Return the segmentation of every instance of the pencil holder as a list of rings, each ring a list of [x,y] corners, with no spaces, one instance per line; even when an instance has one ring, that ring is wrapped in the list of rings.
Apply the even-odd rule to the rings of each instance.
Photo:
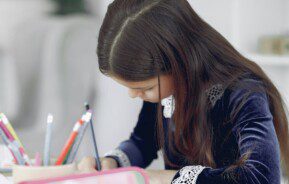
[[[73,162],[73,163],[65,165],[57,165],[43,166],[30,166],[18,165],[14,165],[12,168],[12,174],[14,184],[19,183],[25,181],[30,181],[38,179],[44,179],[54,177],[65,176],[73,174],[77,172],[77,166],[75,162]]]

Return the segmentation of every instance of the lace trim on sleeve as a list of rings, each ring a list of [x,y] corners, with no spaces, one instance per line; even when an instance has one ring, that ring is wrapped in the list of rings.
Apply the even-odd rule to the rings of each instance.
[[[131,166],[131,165],[130,161],[128,157],[123,151],[119,149],[114,149],[116,150],[113,150],[109,152],[104,155],[106,157],[113,156],[111,157],[116,157],[118,160],[120,167],[127,167]]]
[[[219,99],[223,96],[224,90],[223,85],[221,84],[217,84],[215,85],[214,85],[210,88],[205,91],[212,106],[214,106]]]
[[[198,176],[206,167],[199,165],[195,166],[187,166],[182,168],[175,176],[172,182],[172,184],[196,184],[196,183]],[[178,176],[180,177],[177,177]]]

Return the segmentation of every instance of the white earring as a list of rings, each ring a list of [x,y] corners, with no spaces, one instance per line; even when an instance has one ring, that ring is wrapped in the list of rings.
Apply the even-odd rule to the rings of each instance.
[[[175,108],[175,100],[173,96],[173,95],[170,96],[161,100],[162,107],[163,105],[164,107],[163,113],[164,117],[169,118],[171,118],[174,112]]]

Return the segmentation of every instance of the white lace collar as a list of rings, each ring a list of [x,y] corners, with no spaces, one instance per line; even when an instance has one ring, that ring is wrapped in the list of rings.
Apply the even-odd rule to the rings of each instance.
[[[161,100],[161,105],[164,106],[163,113],[164,117],[167,118],[171,118],[174,112],[175,108],[175,100],[173,96],[173,95],[170,96]]]
[[[210,102],[213,107],[220,98],[221,98],[224,92],[224,89],[222,84],[217,84],[215,85],[214,85],[210,88],[205,91],[206,95],[207,95]],[[164,106],[163,114],[165,118],[171,118],[174,112],[175,108],[175,100],[173,96],[173,95],[170,96],[161,100],[161,105]]]

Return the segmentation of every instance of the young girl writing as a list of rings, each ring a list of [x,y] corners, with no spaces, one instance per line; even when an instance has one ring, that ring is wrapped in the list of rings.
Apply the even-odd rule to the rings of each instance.
[[[218,184],[237,183],[280,184],[281,165],[287,175],[289,166],[288,123],[285,112],[284,105],[279,92],[259,66],[246,58],[236,51],[228,41],[197,15],[186,0],[115,0],[108,8],[107,12],[100,31],[97,50],[100,71],[111,78],[129,89],[129,95],[134,98],[139,97],[144,101],[137,124],[128,140],[121,143],[118,148],[106,154],[102,161],[102,169],[109,169],[117,167],[136,166],[146,168],[157,156],[157,151],[162,150],[165,161],[165,170],[155,171],[147,170],[152,183],[181,183]],[[92,161],[88,166],[94,165]]]

